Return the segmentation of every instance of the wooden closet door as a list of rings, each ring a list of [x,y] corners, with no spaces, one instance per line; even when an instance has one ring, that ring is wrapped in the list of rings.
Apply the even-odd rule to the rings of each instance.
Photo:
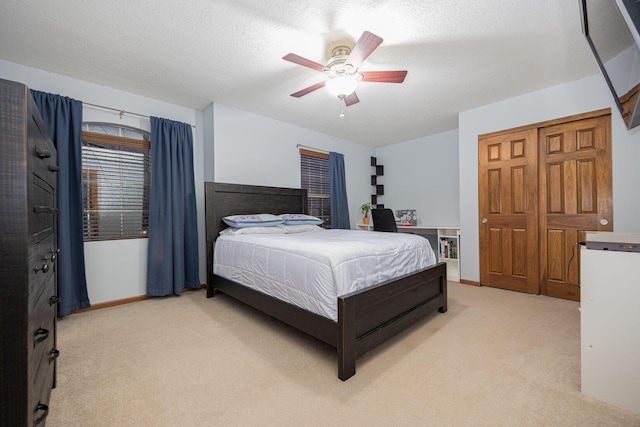
[[[611,114],[541,128],[539,132],[540,162],[540,271],[541,275],[540,290],[542,294],[579,301],[580,296],[579,287],[579,249],[575,244],[584,240],[586,231],[613,231],[611,137]]]
[[[537,167],[537,128],[488,135],[479,139],[479,154],[480,272],[481,284],[511,290],[537,294],[539,290],[538,234]]]

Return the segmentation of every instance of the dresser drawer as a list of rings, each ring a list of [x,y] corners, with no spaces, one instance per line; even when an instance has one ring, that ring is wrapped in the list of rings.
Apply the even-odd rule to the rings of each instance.
[[[55,346],[56,342],[55,335],[55,313],[56,305],[50,303],[51,292],[45,290],[31,310],[30,317],[34,321],[30,324],[31,338],[29,344],[29,381],[31,385],[30,390],[30,409],[33,416],[33,426],[44,426],[48,411],[48,407],[51,390],[54,383],[55,367],[59,353]],[[53,288],[52,285],[46,288]]]
[[[29,225],[32,243],[36,243],[54,232],[56,216],[54,188],[36,175],[32,174],[29,191]]]
[[[29,161],[29,165],[32,172],[53,187],[56,187],[57,172],[58,170],[56,152],[55,148],[50,141],[40,138],[28,138]],[[30,134],[38,135],[40,130],[35,121],[32,117],[28,124],[30,128]]]
[[[48,358],[51,351],[55,349],[55,325],[56,305],[49,302],[53,292],[44,292],[42,293],[35,306],[32,307],[29,314],[29,332],[27,343],[28,347],[30,372],[35,372],[39,365],[42,358]]]
[[[34,307],[42,292],[46,289],[51,293],[55,292],[55,274],[57,258],[58,254],[55,245],[55,236],[52,233],[36,244],[32,245],[29,257],[30,276],[29,281],[29,306]]]
[[[51,391],[54,382],[55,362],[48,357],[43,357],[38,365],[36,370],[34,370],[35,374],[32,380],[32,385],[30,397],[30,409],[33,416],[32,426],[44,426],[48,415]]]

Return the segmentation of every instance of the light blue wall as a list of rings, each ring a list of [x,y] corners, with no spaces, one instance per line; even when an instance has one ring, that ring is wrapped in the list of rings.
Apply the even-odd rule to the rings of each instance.
[[[325,151],[334,151],[344,154],[351,226],[360,221],[359,206],[370,198],[371,191],[370,180],[370,157],[375,154],[374,148],[358,144],[219,104],[214,104],[214,159],[215,181],[220,182],[285,187],[300,188],[300,161],[298,144]]]
[[[377,162],[384,166],[384,177],[378,180],[385,186],[385,194],[382,199],[384,206],[393,209],[417,209],[418,225],[429,226],[459,226],[459,212],[458,130],[450,131],[376,149]]]

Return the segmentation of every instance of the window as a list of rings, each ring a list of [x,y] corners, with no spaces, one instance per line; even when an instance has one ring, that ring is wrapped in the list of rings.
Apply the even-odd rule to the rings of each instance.
[[[82,144],[84,241],[93,241],[135,238],[143,238],[147,236],[149,217],[150,159],[150,135],[146,132],[107,124],[83,123]]]
[[[308,213],[324,220],[323,227],[330,228],[331,224],[330,210],[331,212],[330,195],[329,154],[323,153],[300,149],[301,183],[301,188],[307,190],[308,194]]]

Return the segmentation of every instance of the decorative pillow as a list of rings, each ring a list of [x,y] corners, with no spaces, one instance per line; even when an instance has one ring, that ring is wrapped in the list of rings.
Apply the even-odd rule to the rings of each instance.
[[[323,223],[322,219],[310,215],[300,214],[283,214],[278,216],[283,220],[285,225],[305,225],[310,224],[315,225],[319,225]]]
[[[235,215],[224,217],[223,221],[228,225],[235,228],[258,227],[267,227],[276,226],[284,222],[283,218],[270,214],[252,214],[248,215]]]
[[[299,233],[303,232],[316,231],[324,231],[324,229],[317,225],[309,224],[305,224],[291,225],[281,224],[276,228],[282,229],[287,234]]]
[[[270,227],[257,227],[235,228],[231,227],[220,231],[219,235],[236,235],[259,234],[284,234],[287,232],[278,226],[272,226]]]

